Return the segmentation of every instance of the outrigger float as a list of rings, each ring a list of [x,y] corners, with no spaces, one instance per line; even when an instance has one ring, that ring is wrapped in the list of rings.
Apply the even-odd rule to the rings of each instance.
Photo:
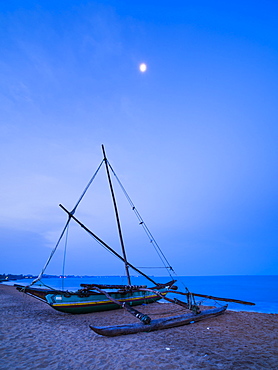
[[[68,216],[66,223],[56,244],[40,274],[29,286],[15,285],[18,290],[48,304],[54,309],[65,313],[80,314],[111,310],[119,308],[124,309],[141,321],[141,323],[127,325],[99,327],[89,325],[93,331],[101,335],[110,336],[135,333],[143,331],[147,332],[179,326],[217,316],[225,312],[227,305],[216,308],[201,311],[195,300],[195,296],[222,301],[234,302],[245,304],[254,305],[253,303],[231,299],[215,297],[188,292],[180,292],[175,285],[176,281],[171,274],[173,269],[153,237],[114,171],[106,156],[104,146],[102,146],[103,160],[90,180],[74,208],[70,211],[60,204],[60,206]],[[81,288],[74,292],[56,289],[46,286],[42,281],[43,275],[68,228],[71,221],[74,221],[89,234],[102,246],[124,263],[127,281],[127,285],[87,284],[80,284]],[[112,173],[118,182],[139,221],[150,240],[171,277],[171,281],[164,283],[159,283],[136,267],[128,261],[124,243],[116,199],[111,178]],[[114,208],[122,254],[118,253],[80,221],[75,215],[76,210],[104,162]],[[133,306],[157,302],[160,298],[188,309],[192,313],[152,320],[149,316],[133,308]],[[132,285],[129,269],[132,269],[151,282],[153,286],[139,285]],[[182,301],[176,298],[172,299],[165,296],[170,293],[179,294],[186,297],[186,301]],[[36,287],[36,282],[42,283],[46,288]]]

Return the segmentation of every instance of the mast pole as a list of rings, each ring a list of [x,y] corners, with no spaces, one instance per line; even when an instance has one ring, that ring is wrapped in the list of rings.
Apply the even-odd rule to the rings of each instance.
[[[119,237],[122,250],[123,257],[124,259],[125,267],[128,283],[128,285],[131,285],[131,281],[129,272],[129,268],[127,260],[125,248],[122,234],[119,216],[117,206],[116,200],[113,188],[111,179],[108,165],[105,151],[104,146],[102,144],[102,148],[104,159],[107,175],[110,189],[113,202],[114,208],[117,224]]]

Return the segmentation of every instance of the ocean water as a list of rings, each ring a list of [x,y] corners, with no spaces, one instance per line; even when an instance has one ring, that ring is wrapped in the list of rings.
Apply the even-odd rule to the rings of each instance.
[[[273,276],[183,276],[177,278],[177,283],[179,290],[184,292],[187,286],[190,292],[220,297],[236,299],[255,303],[255,306],[250,306],[233,303],[228,303],[228,309],[238,311],[249,311],[265,313],[278,313],[278,275]],[[112,284],[126,284],[126,278],[119,276],[103,276],[101,277],[68,277],[64,279],[58,278],[47,278],[43,280],[45,284],[53,288],[73,291],[79,289],[81,283]],[[141,285],[146,284],[146,279],[141,277],[132,277],[132,284],[137,285]],[[5,284],[13,285],[15,283],[27,285],[32,281],[25,279],[24,280],[12,281]],[[154,280],[158,282],[166,282],[171,279],[168,277],[155,277]],[[169,294],[169,298],[174,298],[183,299],[182,295]],[[203,304],[210,304],[214,301],[204,300]],[[204,299],[196,297],[197,302]],[[225,302],[218,302],[221,304],[225,304]]]

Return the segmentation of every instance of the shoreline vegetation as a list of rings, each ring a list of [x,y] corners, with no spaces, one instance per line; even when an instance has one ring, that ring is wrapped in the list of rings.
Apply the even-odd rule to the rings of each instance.
[[[32,275],[14,274],[0,274],[0,283],[14,280],[29,279],[34,279],[37,277]]]
[[[226,369],[250,370],[263,369],[276,369],[278,360],[277,336],[278,328],[278,314],[269,314],[249,312],[240,312],[228,311],[219,317],[180,327],[153,332],[144,332],[136,334],[110,338],[97,335],[90,329],[89,325],[99,326],[124,324],[136,322],[135,318],[121,309],[110,311],[77,315],[65,314],[52,309],[42,302],[19,292],[12,286],[0,284],[0,322],[2,330],[0,343],[1,363],[1,369],[44,369],[60,370],[85,368],[92,369],[151,369]],[[179,314],[176,307],[169,303],[140,306],[144,312],[155,318],[163,317],[167,313],[171,315]]]
[[[34,279],[38,277],[37,275],[33,275],[29,274],[28,275],[18,274],[20,275],[14,274],[0,274],[0,283],[5,282],[18,280],[29,279]],[[92,278],[97,277],[99,276],[91,275],[64,275],[66,276],[58,275],[52,275],[44,274],[43,273],[42,278],[63,278],[61,277],[68,278]],[[118,275],[115,275],[115,277],[118,277]],[[113,277],[113,275],[112,275],[109,277]]]
[[[0,274],[0,282],[15,280],[30,279],[34,279],[38,277],[38,275],[26,274],[28,275],[22,274],[7,274],[3,273],[5,274]],[[61,277],[68,278],[90,278],[101,277],[98,275],[56,275],[44,274],[43,273],[42,278],[63,278]],[[278,276],[276,275],[215,275],[218,276]],[[110,277],[120,277],[120,275],[109,275],[109,278]],[[132,274],[131,277],[135,277]],[[210,275],[211,278],[214,275]],[[108,276],[107,274],[103,276]],[[199,277],[197,276],[192,276],[195,277]]]

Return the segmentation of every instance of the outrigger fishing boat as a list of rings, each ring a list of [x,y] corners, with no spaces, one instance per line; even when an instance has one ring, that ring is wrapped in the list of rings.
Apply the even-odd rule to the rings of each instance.
[[[98,334],[111,336],[134,333],[141,331],[149,331],[178,326],[202,320],[209,317],[217,316],[225,312],[227,305],[216,308],[201,311],[195,300],[195,296],[226,301],[248,304],[252,303],[230,299],[213,297],[205,295],[191,293],[188,291],[180,293],[175,285],[176,281],[172,275],[173,269],[137,210],[120,181],[107,158],[104,147],[102,145],[103,159],[74,207],[71,211],[60,205],[67,215],[67,221],[57,242],[40,274],[29,286],[15,285],[18,290],[46,303],[56,310],[66,313],[79,314],[123,308],[139,319],[142,323],[112,327],[101,327],[89,326]],[[103,247],[124,263],[127,285],[99,284],[80,284],[80,289],[73,291],[54,289],[44,284],[42,280],[44,273],[67,230],[71,221],[75,222]],[[124,193],[131,207],[154,247],[170,276],[171,280],[165,283],[157,282],[128,261],[124,244],[117,204],[111,174],[113,174]],[[76,217],[75,213],[79,205],[100,169],[104,163],[111,194],[122,254],[120,254],[105,242]],[[156,302],[161,299],[176,304],[191,311],[182,315],[153,320],[147,315],[133,308],[134,306]],[[147,285],[133,285],[131,281],[130,269],[144,277],[152,284],[149,288]],[[186,296],[186,301],[182,301],[176,298],[172,299],[165,296],[169,293],[180,294]],[[46,287],[42,288],[34,285],[39,282]]]

